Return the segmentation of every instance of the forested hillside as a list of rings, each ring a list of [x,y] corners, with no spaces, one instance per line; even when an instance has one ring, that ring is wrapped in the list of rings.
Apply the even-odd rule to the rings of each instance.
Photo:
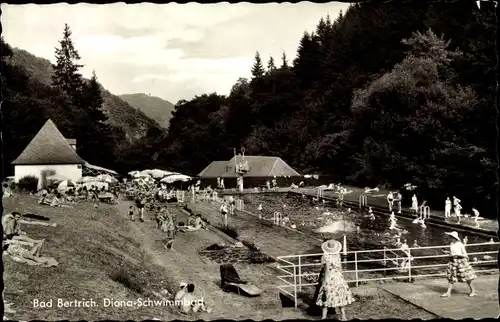
[[[145,115],[154,120],[163,128],[168,128],[171,117],[174,110],[174,104],[158,97],[152,96],[142,93],[138,93],[134,94],[125,94],[118,96],[123,100],[135,108],[143,112]]]
[[[25,51],[14,49],[2,40],[1,47],[2,93],[3,97],[2,108],[2,124],[4,175],[11,175],[13,170],[10,164],[22,151],[49,118],[53,120],[65,137],[77,139],[78,153],[90,163],[123,171],[123,152],[158,129],[158,124],[114,95],[103,89],[94,73],[90,80],[82,78],[78,71],[81,66],[77,64],[79,56],[71,41],[69,27],[67,27],[56,54],[57,64],[53,66],[48,60],[36,57]]]
[[[333,21],[328,16],[320,20],[315,30],[304,32],[295,60],[291,61],[285,56],[263,63],[257,51],[251,79],[240,79],[233,87],[228,97],[212,94],[200,95],[189,101],[178,101],[167,135],[144,145],[150,148],[149,158],[144,151],[141,157],[193,175],[214,160],[230,159],[235,148],[245,147],[248,154],[279,156],[300,171],[338,175],[343,182],[364,186],[385,184],[398,187],[407,182],[442,193],[457,193],[462,196],[489,204],[495,199],[496,176],[495,141],[495,84],[496,70],[494,6],[484,3],[479,11],[474,3],[454,2],[408,2],[403,6],[399,3],[358,4],[351,7]]]
[[[112,94],[101,86],[102,95],[104,100],[103,109],[107,112],[111,124],[124,130],[128,140],[131,142],[144,137],[150,127],[157,126],[153,120],[145,115],[142,111],[136,109],[118,96]],[[49,60],[35,56],[27,51],[13,47],[13,55],[6,61],[10,64],[22,68],[32,80],[51,87],[52,83],[53,68]]]

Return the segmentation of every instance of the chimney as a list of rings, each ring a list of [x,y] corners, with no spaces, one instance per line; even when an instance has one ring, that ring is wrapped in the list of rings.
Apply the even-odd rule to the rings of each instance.
[[[76,151],[77,148],[76,143],[77,145],[76,139],[66,139],[70,146]]]

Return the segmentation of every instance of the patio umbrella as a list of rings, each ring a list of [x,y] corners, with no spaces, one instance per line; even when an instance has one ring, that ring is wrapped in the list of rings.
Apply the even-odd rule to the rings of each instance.
[[[181,174],[172,174],[174,175],[170,175],[160,180],[160,182],[169,183],[177,182],[179,181],[186,182],[191,180],[192,178],[189,176]]]
[[[55,174],[57,175],[52,175],[47,177],[47,179],[52,181],[55,182],[59,182],[67,180],[71,180],[70,179],[64,176],[60,175]]]
[[[134,171],[129,172],[128,175],[133,177],[135,175],[141,172],[141,171],[134,170]]]
[[[98,179],[94,177],[90,176],[85,176],[81,178],[75,183],[95,182],[99,180]]]
[[[172,172],[162,170],[158,169],[154,169],[149,171],[150,175],[150,176],[156,179],[161,179],[166,176],[170,174],[172,174]]]
[[[60,182],[57,188],[59,190],[65,190],[69,188],[70,187],[75,187],[75,183],[74,183],[70,180],[65,180]]]
[[[117,179],[110,175],[107,174],[97,175],[96,179],[103,182],[113,183],[117,183],[118,181]]]
[[[132,177],[137,178],[146,178],[150,177],[150,175],[146,173],[142,172],[136,174]]]

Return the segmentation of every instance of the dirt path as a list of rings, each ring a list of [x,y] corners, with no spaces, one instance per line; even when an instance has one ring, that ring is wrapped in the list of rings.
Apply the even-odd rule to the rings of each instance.
[[[306,317],[301,313],[295,310],[284,310],[280,307],[275,275],[271,269],[267,269],[263,266],[241,264],[235,265],[242,278],[247,279],[263,289],[264,293],[260,297],[248,298],[232,293],[223,292],[219,285],[220,279],[219,264],[199,256],[198,251],[214,243],[222,242],[221,238],[212,232],[204,230],[188,233],[179,233],[176,237],[174,248],[176,252],[167,251],[163,249],[164,240],[160,230],[156,229],[156,223],[149,214],[145,214],[145,223],[129,221],[135,235],[135,239],[140,242],[145,251],[154,263],[164,268],[166,273],[177,282],[184,281],[193,283],[202,293],[208,304],[214,308],[211,314],[201,313],[191,319],[220,319],[224,318],[237,319],[250,319],[258,320],[270,318],[278,319]],[[178,209],[172,207],[171,212],[176,212],[178,221],[187,221],[187,215]],[[117,206],[121,214],[125,215],[130,202],[120,202]],[[182,319],[189,318],[181,315]]]

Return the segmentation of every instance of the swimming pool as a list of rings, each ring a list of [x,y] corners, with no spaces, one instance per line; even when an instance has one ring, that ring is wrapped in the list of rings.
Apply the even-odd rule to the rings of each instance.
[[[392,248],[397,234],[396,230],[389,230],[389,216],[375,215],[375,221],[368,218],[367,213],[354,209],[349,213],[336,207],[333,201],[321,201],[311,197],[288,193],[271,193],[269,194],[249,194],[241,196],[245,204],[245,210],[257,214],[259,205],[262,205],[264,218],[271,219],[275,211],[290,216],[291,224],[295,224],[298,230],[315,233],[319,236],[324,235],[328,238],[340,238],[346,233],[350,250],[379,249],[385,247]],[[444,228],[428,225],[425,229],[407,219],[398,217],[397,224],[398,228],[403,232],[400,237],[402,242],[405,238],[410,248],[415,240],[419,246],[438,246],[447,244],[444,232],[449,231]],[[460,233],[461,238],[467,236],[469,244],[487,242],[489,238],[471,233],[470,235]],[[340,230],[330,233],[316,233],[317,229],[334,222],[339,223]],[[357,225],[360,229],[359,234],[355,230]]]
[[[264,193],[260,194],[245,194],[238,197],[244,201],[246,211],[256,214],[260,212],[258,208],[262,205],[262,218],[272,219],[274,212],[280,212],[289,216],[291,224],[295,224],[296,229],[316,236],[321,239],[335,239],[342,241],[343,235],[346,235],[348,251],[355,251],[386,248],[390,249],[399,248],[394,245],[400,231],[400,242],[406,241],[410,248],[415,241],[420,246],[443,246],[449,244],[444,233],[452,229],[428,225],[426,228],[422,228],[409,219],[401,218],[397,220],[398,231],[389,229],[389,215],[376,215],[374,220],[369,219],[367,211],[361,212],[357,209],[353,209],[348,213],[345,208],[341,209],[336,206],[334,201],[321,200],[308,196],[289,193]],[[490,238],[472,233],[468,235],[463,233],[459,234],[462,239],[467,236],[468,244],[483,243],[488,242]],[[438,258],[417,259],[414,265],[445,264],[446,258]],[[412,250],[412,256],[424,256],[442,255],[440,249],[429,249],[425,250]],[[468,247],[468,252],[473,252],[497,250],[498,246],[494,245]],[[339,229],[335,231],[326,233],[318,233],[316,229],[336,223]],[[382,253],[364,253],[365,258],[383,258]],[[322,253],[319,241],[316,245],[312,245],[311,253]],[[381,264],[374,263],[366,266],[377,266]],[[401,251],[396,251],[400,256],[404,256]],[[356,226],[359,226],[359,232],[357,232]]]

